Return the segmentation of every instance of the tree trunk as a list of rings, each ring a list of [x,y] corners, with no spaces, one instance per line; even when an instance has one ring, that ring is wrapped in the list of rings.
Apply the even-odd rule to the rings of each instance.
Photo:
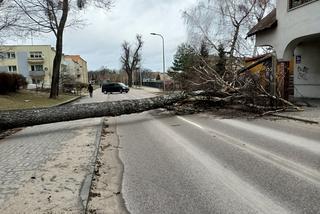
[[[60,70],[61,62],[63,51],[63,34],[68,15],[69,9],[69,0],[63,0],[62,14],[60,22],[57,30],[56,39],[56,52],[53,63],[52,83],[51,84],[50,98],[54,99],[58,96],[59,92],[59,82]]]
[[[59,84],[60,68],[62,56],[62,32],[58,32],[56,44],[56,52],[53,63],[52,84],[51,82],[51,86],[50,97],[51,98],[55,99],[58,95],[59,93]],[[61,35],[58,34],[60,33]]]
[[[133,78],[131,77],[133,77],[133,73],[131,72],[127,72],[128,76],[128,86],[131,87],[132,87],[133,82]]]
[[[240,25],[237,25],[235,28],[235,30],[232,41],[230,52],[230,57],[233,57],[234,56],[234,52],[236,47],[236,44],[238,39],[240,27]]]
[[[4,111],[0,112],[0,130],[4,130],[13,128],[30,126],[50,123],[90,118],[108,116],[117,116],[125,114],[137,113],[153,109],[164,107],[175,103],[186,98],[188,94],[182,93],[165,96],[160,96],[152,98],[148,98],[137,100],[128,100],[113,102],[106,102],[85,104],[69,105],[48,108],[24,110],[8,111]]]

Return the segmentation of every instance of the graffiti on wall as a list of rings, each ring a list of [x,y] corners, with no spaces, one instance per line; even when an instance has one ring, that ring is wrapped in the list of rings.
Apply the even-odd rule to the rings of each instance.
[[[309,76],[309,68],[305,66],[299,65],[297,68],[297,78],[303,80],[308,80]]]

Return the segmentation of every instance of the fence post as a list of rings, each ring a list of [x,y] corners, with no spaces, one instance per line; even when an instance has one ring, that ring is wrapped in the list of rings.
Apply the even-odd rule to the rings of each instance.
[[[272,77],[270,84],[271,88],[271,95],[275,97],[277,96],[277,58],[275,52],[272,55],[272,73],[271,77]]]
[[[278,97],[277,94],[277,59],[275,51],[274,53],[273,51],[272,56],[272,74],[269,76],[271,77],[270,82],[270,90],[271,94],[273,97],[274,98]],[[271,102],[271,106],[272,105],[276,107],[277,107],[278,103],[276,100],[275,102],[272,98]]]

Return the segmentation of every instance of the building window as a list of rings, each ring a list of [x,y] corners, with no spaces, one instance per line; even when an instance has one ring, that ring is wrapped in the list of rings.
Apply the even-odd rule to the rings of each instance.
[[[16,72],[17,71],[17,67],[15,66],[8,66],[9,73],[10,72]]]
[[[316,1],[318,0],[289,0],[289,9],[292,9],[300,6],[301,5],[308,3],[309,2]]]
[[[31,65],[31,71],[43,71],[43,65]]]
[[[42,58],[42,52],[30,52],[30,58]]]
[[[10,59],[15,59],[15,52],[7,52],[7,58]]]
[[[15,59],[16,55],[15,56],[15,52],[0,52],[0,59],[7,59],[5,58],[10,59]]]

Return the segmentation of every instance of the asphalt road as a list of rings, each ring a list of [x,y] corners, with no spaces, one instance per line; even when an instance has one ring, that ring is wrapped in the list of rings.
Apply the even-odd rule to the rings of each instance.
[[[146,98],[156,96],[156,92],[161,92],[157,89],[147,88],[143,89],[131,88],[129,92],[127,93],[121,93],[117,92],[105,94],[101,92],[101,88],[99,88],[95,90],[94,90],[92,99],[88,96],[86,96],[76,102],[75,103],[75,104],[84,103],[103,102],[109,102],[122,100],[137,99]]]
[[[201,114],[185,116],[175,116],[161,110],[156,110],[138,114],[118,117],[115,121],[120,142],[120,158],[124,165],[124,170],[122,191],[127,208],[132,214],[167,213],[300,213],[320,213],[320,126],[287,120],[255,119],[236,118],[226,119],[206,114]]]

